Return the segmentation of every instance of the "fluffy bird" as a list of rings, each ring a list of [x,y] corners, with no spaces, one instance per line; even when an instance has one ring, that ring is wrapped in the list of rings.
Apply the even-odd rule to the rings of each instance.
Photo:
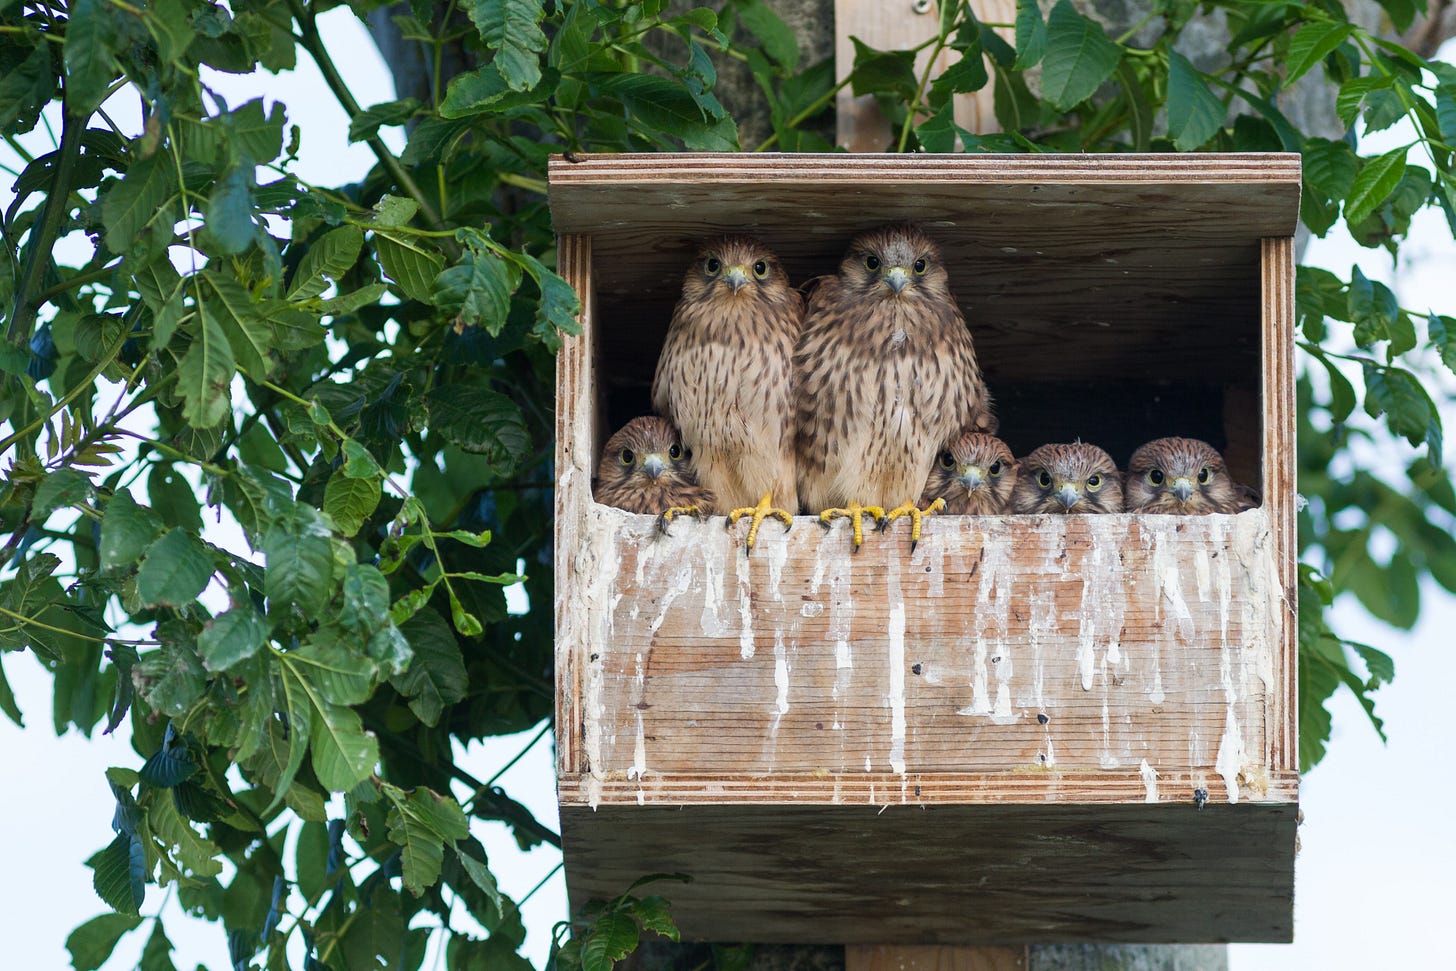
[[[1169,437],[1148,442],[1136,450],[1129,461],[1125,486],[1127,511],[1132,512],[1189,515],[1239,512],[1258,506],[1258,497],[1252,490],[1233,481],[1220,454],[1204,441],[1189,438]]]
[[[778,260],[761,242],[745,236],[726,236],[705,242],[688,268],[655,374],[652,395],[654,408],[677,424],[702,485],[718,497],[714,512],[726,512],[730,526],[745,514],[753,517],[746,544],[752,549],[762,520],[772,515],[790,526],[797,505],[792,426],[791,362],[803,315],[803,298],[789,283]]]
[[[916,227],[898,224],[866,232],[852,241],[836,275],[821,278],[811,295],[794,359],[794,416],[799,498],[809,510],[818,510],[825,526],[837,515],[852,519],[854,549],[863,541],[862,516],[868,513],[886,523],[900,516],[912,517],[912,546],[919,539],[922,513],[914,501],[924,486],[943,444],[965,429],[995,432],[990,401],[977,361],[970,332],[950,290],[947,273],[936,245]]]
[[[690,465],[691,452],[682,442],[677,429],[665,419],[650,416],[633,418],[607,441],[596,475],[594,493],[597,501],[632,512],[658,515],[658,528],[665,533],[673,517],[686,514],[700,515],[715,505],[714,494],[699,483]]]
[[[962,435],[941,452],[931,472],[921,497],[921,504],[931,504],[936,498],[945,499],[945,512],[950,514],[995,515],[1009,512],[1012,493],[1017,479],[1017,465],[1008,447],[998,438],[987,433],[969,432]]]
[[[1012,500],[1015,512],[1022,514],[1051,513],[1055,514],[1116,513],[1123,511],[1122,483],[1115,464],[1106,451],[1094,445],[1077,442],[1069,444],[1045,444],[1021,460]]]

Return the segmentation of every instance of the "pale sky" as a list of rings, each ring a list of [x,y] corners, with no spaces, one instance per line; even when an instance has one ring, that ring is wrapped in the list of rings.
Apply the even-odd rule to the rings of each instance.
[[[1303,782],[1301,844],[1296,873],[1296,943],[1288,946],[1235,945],[1230,952],[1235,970],[1305,968],[1335,971],[1428,964],[1456,896],[1456,832],[1447,822],[1456,792],[1442,744],[1449,736],[1447,687],[1456,683],[1456,654],[1449,639],[1456,626],[1456,601],[1428,584],[1421,625],[1409,636],[1386,630],[1348,604],[1336,614],[1342,634],[1386,648],[1396,661],[1397,677],[1377,699],[1391,742],[1382,747],[1353,698],[1344,693],[1331,704],[1335,729],[1328,756]],[[0,741],[11,786],[0,806],[0,831],[9,834],[8,879],[0,882],[0,914],[5,914],[7,965],[40,971],[70,967],[64,938],[76,925],[107,910],[92,890],[84,859],[109,841],[112,801],[102,772],[110,765],[138,766],[139,760],[122,738],[55,737],[50,727],[50,681],[30,655],[9,654],[2,661],[28,723],[24,732],[0,716]],[[297,174],[328,186],[364,174],[373,159],[364,145],[346,146],[347,123],[310,62],[302,59],[298,70],[287,78],[212,77],[238,105],[253,92],[275,92],[305,133]],[[1456,250],[1439,216],[1426,213],[1425,230],[1406,246],[1408,263],[1394,274],[1387,257],[1340,240],[1317,241],[1306,258],[1343,275],[1357,261],[1368,277],[1394,283],[1404,306],[1456,312]],[[321,21],[346,79],[363,106],[393,99],[387,72],[367,36],[345,7],[326,13]],[[519,898],[557,865],[560,853],[544,847],[522,855],[502,826],[474,822],[503,890]],[[555,829],[556,813],[549,744],[544,741],[500,780],[509,793]],[[227,968],[223,927],[182,918],[173,902],[166,914],[177,967]],[[565,915],[564,883],[559,872],[524,907],[529,934],[524,953],[539,967],[545,963],[551,926]],[[471,747],[464,765],[479,778],[488,778],[513,757],[532,734]],[[107,969],[133,966],[144,941],[145,930],[124,941]],[[154,914],[164,895],[150,886],[145,913]],[[1443,412],[1449,431],[1456,428],[1456,409],[1447,398]],[[1370,145],[1398,144],[1396,131]],[[398,149],[397,128],[385,132]],[[1456,60],[1456,49],[1447,45],[1446,60]]]

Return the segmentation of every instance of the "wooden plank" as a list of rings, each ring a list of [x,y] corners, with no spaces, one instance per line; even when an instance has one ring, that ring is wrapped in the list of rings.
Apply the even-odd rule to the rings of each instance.
[[[1028,956],[1026,947],[985,948],[902,945],[898,946],[878,945],[846,946],[845,971],[1027,971]]]
[[[556,358],[555,467],[557,471],[555,498],[554,567],[560,591],[574,588],[581,540],[578,526],[584,522],[591,500],[590,482],[596,450],[591,424],[597,394],[593,364],[595,292],[591,276],[591,239],[587,236],[563,236],[558,239],[558,272],[577,291],[583,307],[578,320],[582,333],[563,336],[563,345]],[[585,759],[579,745],[584,732],[580,695],[582,680],[577,668],[578,651],[556,650],[555,724],[557,769],[560,774],[584,771]],[[584,638],[577,627],[581,621],[574,598],[558,595],[555,604],[555,622],[559,646],[580,643]]]
[[[602,635],[580,646],[588,768],[594,776],[644,779],[651,774],[904,773],[1065,770],[1073,781],[1057,798],[1076,799],[1075,772],[1117,769],[1149,784],[1137,798],[1160,799],[1154,773],[1192,772],[1216,800],[1249,797],[1265,752],[1266,713],[1281,614],[1265,593],[1278,584],[1266,512],[1211,517],[933,517],[916,552],[909,553],[905,525],[871,537],[858,554],[851,553],[846,528],[823,532],[805,517],[787,535],[767,530],[751,558],[719,523],[685,523],[666,538],[657,536],[652,518],[594,505],[585,533],[600,554],[601,573],[576,602],[586,630]]]
[[[1298,595],[1296,571],[1296,480],[1294,332],[1295,313],[1294,292],[1295,270],[1294,241],[1290,238],[1273,238],[1262,241],[1263,380],[1266,502],[1274,535],[1275,548],[1280,551],[1278,607],[1284,615],[1283,634],[1280,644],[1276,681],[1282,690],[1274,697],[1271,709],[1273,745],[1268,764],[1277,769],[1298,769],[1298,667],[1297,663]]]
[[[682,810],[657,806],[562,807],[568,891],[574,908],[592,896],[612,897],[646,872],[682,872],[695,879],[672,887],[673,915],[685,939],[871,944],[1013,944],[1029,941],[1203,942],[1231,940],[1289,941],[1292,930],[1292,864],[1297,812],[1295,806],[1242,803],[1196,809],[1190,804],[1143,806],[798,806],[717,805]]]

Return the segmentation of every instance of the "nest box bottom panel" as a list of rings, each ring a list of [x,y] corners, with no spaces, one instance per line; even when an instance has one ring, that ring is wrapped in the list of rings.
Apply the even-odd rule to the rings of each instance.
[[[682,873],[692,882],[657,882],[639,892],[667,895],[684,939],[829,944],[980,944],[1075,941],[1172,943],[1238,941],[1286,942],[1292,939],[1291,859],[1270,848],[1294,846],[1297,811],[1295,805],[1208,805],[1201,810],[1192,803],[1153,806],[742,806],[563,806],[561,819],[572,912],[592,897],[611,898],[647,873]]]

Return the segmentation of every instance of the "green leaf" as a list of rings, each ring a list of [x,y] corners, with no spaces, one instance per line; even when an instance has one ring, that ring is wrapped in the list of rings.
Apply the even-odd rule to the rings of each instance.
[[[66,107],[74,117],[87,118],[104,100],[110,83],[118,72],[112,49],[117,42],[116,18],[122,14],[101,0],[75,0],[69,7],[69,18],[64,35],[64,59],[66,71]]]
[[[43,524],[52,512],[59,508],[85,503],[92,489],[90,478],[75,469],[63,467],[45,476],[37,486],[32,505],[33,522]]]
[[[265,588],[270,610],[280,615],[290,607],[294,607],[306,616],[315,617],[322,611],[328,599],[332,583],[333,557],[329,530],[310,507],[299,505],[292,517],[278,522],[266,535],[262,546],[266,562]]]
[[[1289,87],[1339,46],[1355,30],[1352,24],[1321,20],[1314,20],[1305,23],[1294,35],[1289,45],[1285,67],[1284,87]]]
[[[329,704],[315,704],[311,732],[312,765],[321,783],[332,791],[346,791],[370,776],[379,760],[377,739],[364,732],[359,716],[353,709]]]
[[[628,915],[615,911],[608,911],[594,922],[581,948],[582,971],[611,971],[615,963],[637,948],[639,940],[638,924]]]
[[[205,302],[198,306],[191,346],[178,366],[178,384],[183,394],[183,413],[189,422],[200,428],[209,428],[217,425],[231,415],[230,384],[236,372],[236,363],[225,331],[213,308]]]
[[[432,302],[443,311],[454,314],[459,326],[483,326],[491,336],[497,336],[505,325],[510,307],[510,298],[520,284],[521,272],[518,266],[490,250],[482,248],[466,250],[457,264],[441,272],[434,282]]]
[[[1057,109],[1065,111],[1091,96],[1112,74],[1121,59],[1121,48],[1107,37],[1101,26],[1078,13],[1070,0],[1059,0],[1047,21],[1047,44],[1043,63],[1042,94]]]
[[[1301,151],[1303,162],[1303,173],[1306,183],[1325,195],[1337,200],[1343,200],[1349,193],[1358,170],[1358,160],[1346,142],[1311,137],[1305,143]]]
[[[1456,372],[1456,318],[1438,315],[1433,312],[1427,317],[1428,337],[1431,343],[1436,346],[1443,362],[1450,371]]]
[[[1178,151],[1190,151],[1203,145],[1221,129],[1228,108],[1208,89],[1201,75],[1188,60],[1176,51],[1169,51],[1170,62],[1168,86],[1168,130]]]
[[[486,863],[478,860],[466,853],[461,851],[457,845],[456,850],[457,858],[471,881],[485,893],[497,913],[502,909],[502,898],[495,879]]]
[[[355,115],[350,120],[348,136],[350,142],[359,142],[376,136],[380,127],[392,127],[407,125],[421,109],[421,103],[412,97],[371,106]]]
[[[214,297],[207,306],[221,326],[238,367],[245,373],[256,380],[266,378],[275,367],[272,352],[274,348],[273,331],[259,314],[247,291],[235,278],[208,269],[202,275]]]
[[[1393,434],[1404,437],[1415,447],[1424,442],[1428,447],[1428,458],[1434,465],[1440,462],[1442,447],[1442,428],[1438,411],[1419,380],[1409,372],[1395,367],[1381,367],[1367,362],[1363,365],[1366,388],[1365,411],[1372,418],[1384,415],[1387,424]]]
[[[1045,54],[1047,42],[1047,27],[1041,16],[1039,7],[1036,0],[1017,0],[1017,13],[1015,23],[1015,34],[1016,58],[1012,67],[1017,71],[1024,71],[1038,64]]]
[[[466,10],[488,48],[495,53],[493,62],[511,89],[521,91],[534,87],[541,79],[540,56],[547,48],[547,39],[540,26],[544,13],[542,0],[467,0]]]
[[[157,58],[160,63],[167,64],[179,62],[197,35],[192,29],[188,17],[189,10],[186,0],[153,0],[148,5],[149,14],[146,18],[146,26],[157,43]]]
[[[741,0],[733,6],[739,21],[760,44],[765,54],[778,64],[787,72],[794,71],[799,61],[800,51],[796,35],[771,7],[761,0]]]
[[[1407,148],[1402,147],[1380,156],[1366,160],[1355,178],[1345,203],[1344,212],[1346,220],[1352,226],[1362,222],[1379,208],[1396,188],[1405,172]]]
[[[93,888],[101,899],[120,914],[137,914],[145,895],[145,879],[148,873],[145,850],[139,836],[122,832],[110,844],[87,860],[86,865],[93,869]]]
[[[254,166],[249,160],[231,167],[227,174],[217,182],[209,197],[205,213],[205,225],[217,252],[226,255],[240,254],[251,246],[258,231],[253,221],[254,199]]]
[[[161,920],[157,919],[141,956],[137,971],[178,971],[170,958],[173,946],[165,934]]]
[[[375,250],[386,275],[397,284],[409,298],[425,303],[432,302],[434,281],[439,274],[444,261],[440,255],[410,237],[378,232],[374,238]]]
[[[1362,107],[1370,96],[1378,92],[1389,90],[1394,84],[1394,79],[1391,75],[1375,74],[1352,78],[1341,85],[1336,100],[1336,114],[1347,128],[1352,127]]]
[[[0,130],[17,133],[26,132],[33,128],[43,107],[53,98],[56,90],[56,74],[52,67],[51,44],[44,42],[31,44],[23,61],[9,64],[9,70],[0,73]]]
[[[198,638],[198,649],[205,666],[211,671],[224,671],[254,655],[267,642],[270,631],[266,619],[249,603],[235,603],[232,608],[214,618],[205,625]]]
[[[180,607],[190,604],[203,590],[212,576],[214,568],[211,556],[199,541],[185,529],[173,528],[147,549],[138,571],[136,584],[137,594],[145,604]]]
[[[1348,319],[1355,323],[1354,340],[1363,347],[1378,341],[1391,339],[1393,322],[1400,313],[1398,302],[1393,292],[1382,283],[1370,281],[1357,266],[1353,266],[1348,295]]]
[[[1356,403],[1356,396],[1352,385],[1333,361],[1321,353],[1313,353],[1314,358],[1325,367],[1329,377],[1331,396],[1330,412],[1332,420],[1336,422],[1345,422],[1353,411]]]
[[[94,917],[73,930],[66,940],[66,948],[72,956],[72,966],[78,971],[94,971],[102,966],[110,957],[121,937],[141,924],[140,916],[114,913]]]
[[[984,59],[978,46],[977,49],[966,54],[944,71],[933,82],[931,88],[932,104],[948,102],[953,94],[974,92],[984,87],[988,80]]]
[[[540,295],[538,302],[534,332],[553,351],[560,348],[560,333],[580,334],[580,326],[577,316],[581,311],[581,303],[574,289],[561,277],[528,254],[513,254],[513,257],[537,285]]]
[[[584,76],[594,87],[619,99],[631,117],[643,126],[667,138],[680,138],[689,149],[709,151],[736,150],[736,128],[731,118],[713,119],[709,118],[687,87],[677,80],[646,74],[594,74]]]
[[[443,859],[443,848],[446,843],[453,844],[469,835],[468,824],[463,810],[453,798],[441,796],[426,788],[415,788],[405,797],[402,790],[386,784],[382,790],[393,806],[387,818],[390,840],[400,847],[403,881],[406,888],[417,897],[439,880]]]
[[[176,171],[167,167],[168,160],[161,153],[136,161],[127,170],[124,180],[106,193],[102,207],[102,220],[106,230],[106,244],[114,252],[125,253],[151,222],[171,196]]]
[[[364,241],[363,232],[355,226],[343,226],[324,234],[309,245],[292,278],[292,284],[288,294],[289,300],[304,300],[319,296],[332,284],[338,282],[356,263]]]
[[[914,63],[914,51],[879,51],[867,45],[857,38],[851,37],[855,52],[853,68],[850,78],[852,93],[856,96],[881,93],[894,94],[907,101],[914,97],[918,84]]]
[[[354,478],[337,473],[329,478],[325,491],[323,509],[333,520],[340,533],[352,537],[359,531],[378,506],[382,495],[382,488],[379,478]]]
[[[1117,76],[1122,84],[1128,103],[1132,143],[1135,151],[1144,152],[1148,150],[1151,140],[1154,121],[1154,111],[1146,89],[1136,70],[1128,60],[1122,60],[1117,69]]]
[[[405,671],[391,679],[391,683],[409,702],[410,708],[423,723],[430,726],[436,725],[445,707],[464,699],[468,683],[468,677],[458,640],[435,610],[424,609],[400,625],[400,630],[412,648],[414,657]]]
[[[1436,88],[1436,115],[1442,140],[1449,145],[1456,144],[1456,84],[1442,84]]]
[[[431,432],[469,452],[486,456],[492,464],[508,472],[530,453],[531,441],[519,408],[509,397],[472,385],[443,385],[431,390],[423,399],[429,414]]]
[[[360,704],[368,700],[373,691],[376,667],[371,659],[358,651],[357,646],[348,647],[326,628],[321,628],[301,647],[288,652],[289,663],[316,688],[319,696],[327,703],[343,706]]]
[[[372,630],[379,625],[389,607],[389,593],[388,582],[378,568],[369,564],[352,563],[347,569],[342,587],[342,604],[338,621],[349,629],[359,632]]]

